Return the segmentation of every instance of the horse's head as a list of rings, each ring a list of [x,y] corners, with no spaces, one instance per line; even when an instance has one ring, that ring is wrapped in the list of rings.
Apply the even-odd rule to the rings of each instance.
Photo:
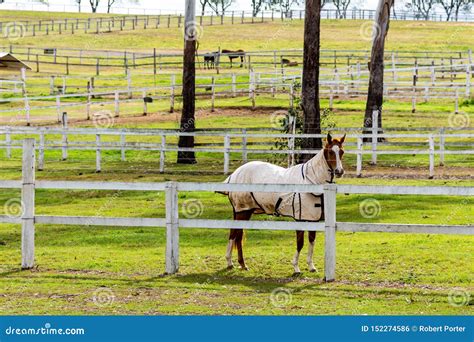
[[[327,142],[324,149],[324,155],[328,164],[334,172],[334,175],[338,178],[342,177],[344,173],[344,169],[342,163],[344,152],[343,145],[346,135],[345,133],[341,139],[334,138],[333,139],[329,133],[327,135]]]

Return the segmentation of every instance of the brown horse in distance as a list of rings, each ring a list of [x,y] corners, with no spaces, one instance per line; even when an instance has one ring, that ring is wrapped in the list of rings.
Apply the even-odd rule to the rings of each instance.
[[[223,49],[221,52],[224,55],[228,56],[228,57],[230,61],[231,69],[233,65],[233,63],[232,65],[233,59],[236,59],[240,58],[240,67],[242,68],[243,66],[245,54],[245,51],[240,49],[235,51]]]

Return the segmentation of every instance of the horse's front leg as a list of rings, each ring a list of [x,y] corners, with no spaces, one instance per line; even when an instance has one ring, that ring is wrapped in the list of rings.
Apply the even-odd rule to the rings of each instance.
[[[316,232],[314,231],[309,231],[308,234],[309,243],[307,259],[308,267],[310,272],[316,272],[316,269],[313,262],[313,256],[315,241],[316,236]]]
[[[294,275],[299,275],[301,272],[298,263],[299,263],[299,259],[300,253],[304,245],[304,231],[296,231],[296,236],[297,248],[296,252],[292,261],[292,264],[294,268]]]

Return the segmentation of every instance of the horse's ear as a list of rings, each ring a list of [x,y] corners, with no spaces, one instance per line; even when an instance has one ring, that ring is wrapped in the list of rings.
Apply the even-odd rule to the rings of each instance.
[[[340,139],[340,143],[343,144],[345,140],[346,134],[344,134],[344,136]]]
[[[332,144],[332,138],[329,132],[327,135],[327,140],[328,144]]]

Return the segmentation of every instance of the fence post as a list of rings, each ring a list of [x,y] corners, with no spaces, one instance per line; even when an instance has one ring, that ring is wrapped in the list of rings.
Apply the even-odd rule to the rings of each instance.
[[[171,85],[170,92],[171,90],[170,97],[170,113],[172,113],[174,112],[174,108],[175,92],[175,74],[171,75]]]
[[[213,77],[211,77],[211,112],[214,112],[215,110],[215,78]]]
[[[376,154],[377,148],[377,144],[378,136],[377,138],[378,132],[378,110],[373,110],[372,115],[372,157],[371,161],[372,165],[376,165],[377,161],[377,152]]]
[[[126,136],[124,131],[123,128],[120,135],[121,153],[121,161],[125,161],[126,159],[125,148],[126,140]]]
[[[293,108],[294,106],[294,84],[292,84],[294,83],[290,84],[289,93],[289,104],[290,108]]]
[[[100,134],[96,134],[96,172],[99,173],[101,172],[101,138]]]
[[[166,274],[173,274],[177,272],[179,268],[179,223],[178,200],[177,184],[174,182],[167,182],[165,189],[166,211]]]
[[[56,98],[56,108],[58,119],[58,123],[62,122],[61,121],[61,102],[60,95],[57,95]]]
[[[333,88],[334,87],[330,86],[329,104],[329,110],[332,111],[333,109]]]
[[[444,166],[444,162],[445,156],[444,152],[445,150],[445,135],[444,137],[445,132],[445,128],[444,127],[440,129],[439,134],[439,139],[440,137],[439,144],[439,148],[440,166]]]
[[[66,160],[68,156],[68,152],[67,148],[68,142],[67,135],[68,123],[67,112],[63,112],[62,117],[63,134],[62,135],[62,160]]]
[[[143,92],[142,90],[143,106],[143,115],[146,116],[148,112],[148,107],[146,99],[146,94],[147,96],[145,89]]]
[[[466,69],[466,87],[465,92],[467,100],[468,99],[470,99],[470,95],[471,81],[471,66],[467,66]]]
[[[357,140],[357,156],[356,175],[357,177],[361,177],[362,165],[362,157],[363,157],[362,153],[363,147],[363,139],[360,137],[358,137]]]
[[[459,94],[458,87],[456,87],[455,92],[455,114],[458,114],[459,112]]]
[[[39,151],[38,164],[38,171],[42,171],[44,167],[44,159],[45,137],[44,132],[42,129],[40,132],[39,148],[38,151]]]
[[[22,189],[21,202],[23,211],[21,219],[22,221],[22,236],[21,240],[22,252],[22,269],[28,269],[34,267],[35,249],[35,226],[34,224],[35,208],[35,139],[25,139],[23,143],[22,174]]]
[[[164,171],[165,165],[165,161],[166,137],[163,133],[161,136],[161,140],[160,157],[160,173],[163,173]]]
[[[115,113],[115,117],[119,117],[120,112],[119,97],[119,92],[117,91],[115,91],[114,96],[114,101]]]
[[[10,127],[8,127],[5,134],[6,152],[6,156],[9,160],[11,157],[11,136]]]
[[[226,134],[224,137],[224,173],[225,175],[229,173],[230,154],[230,136]]]
[[[434,159],[435,155],[434,154],[435,152],[434,139],[433,135],[430,135],[429,138],[429,179],[432,179],[434,176]]]
[[[236,96],[236,75],[234,72],[232,75],[232,97],[235,98]]]
[[[335,281],[336,252],[336,184],[325,184],[324,187],[324,207],[325,229],[325,282]]]
[[[245,164],[248,160],[247,145],[247,129],[243,128],[242,131],[242,160]]]

